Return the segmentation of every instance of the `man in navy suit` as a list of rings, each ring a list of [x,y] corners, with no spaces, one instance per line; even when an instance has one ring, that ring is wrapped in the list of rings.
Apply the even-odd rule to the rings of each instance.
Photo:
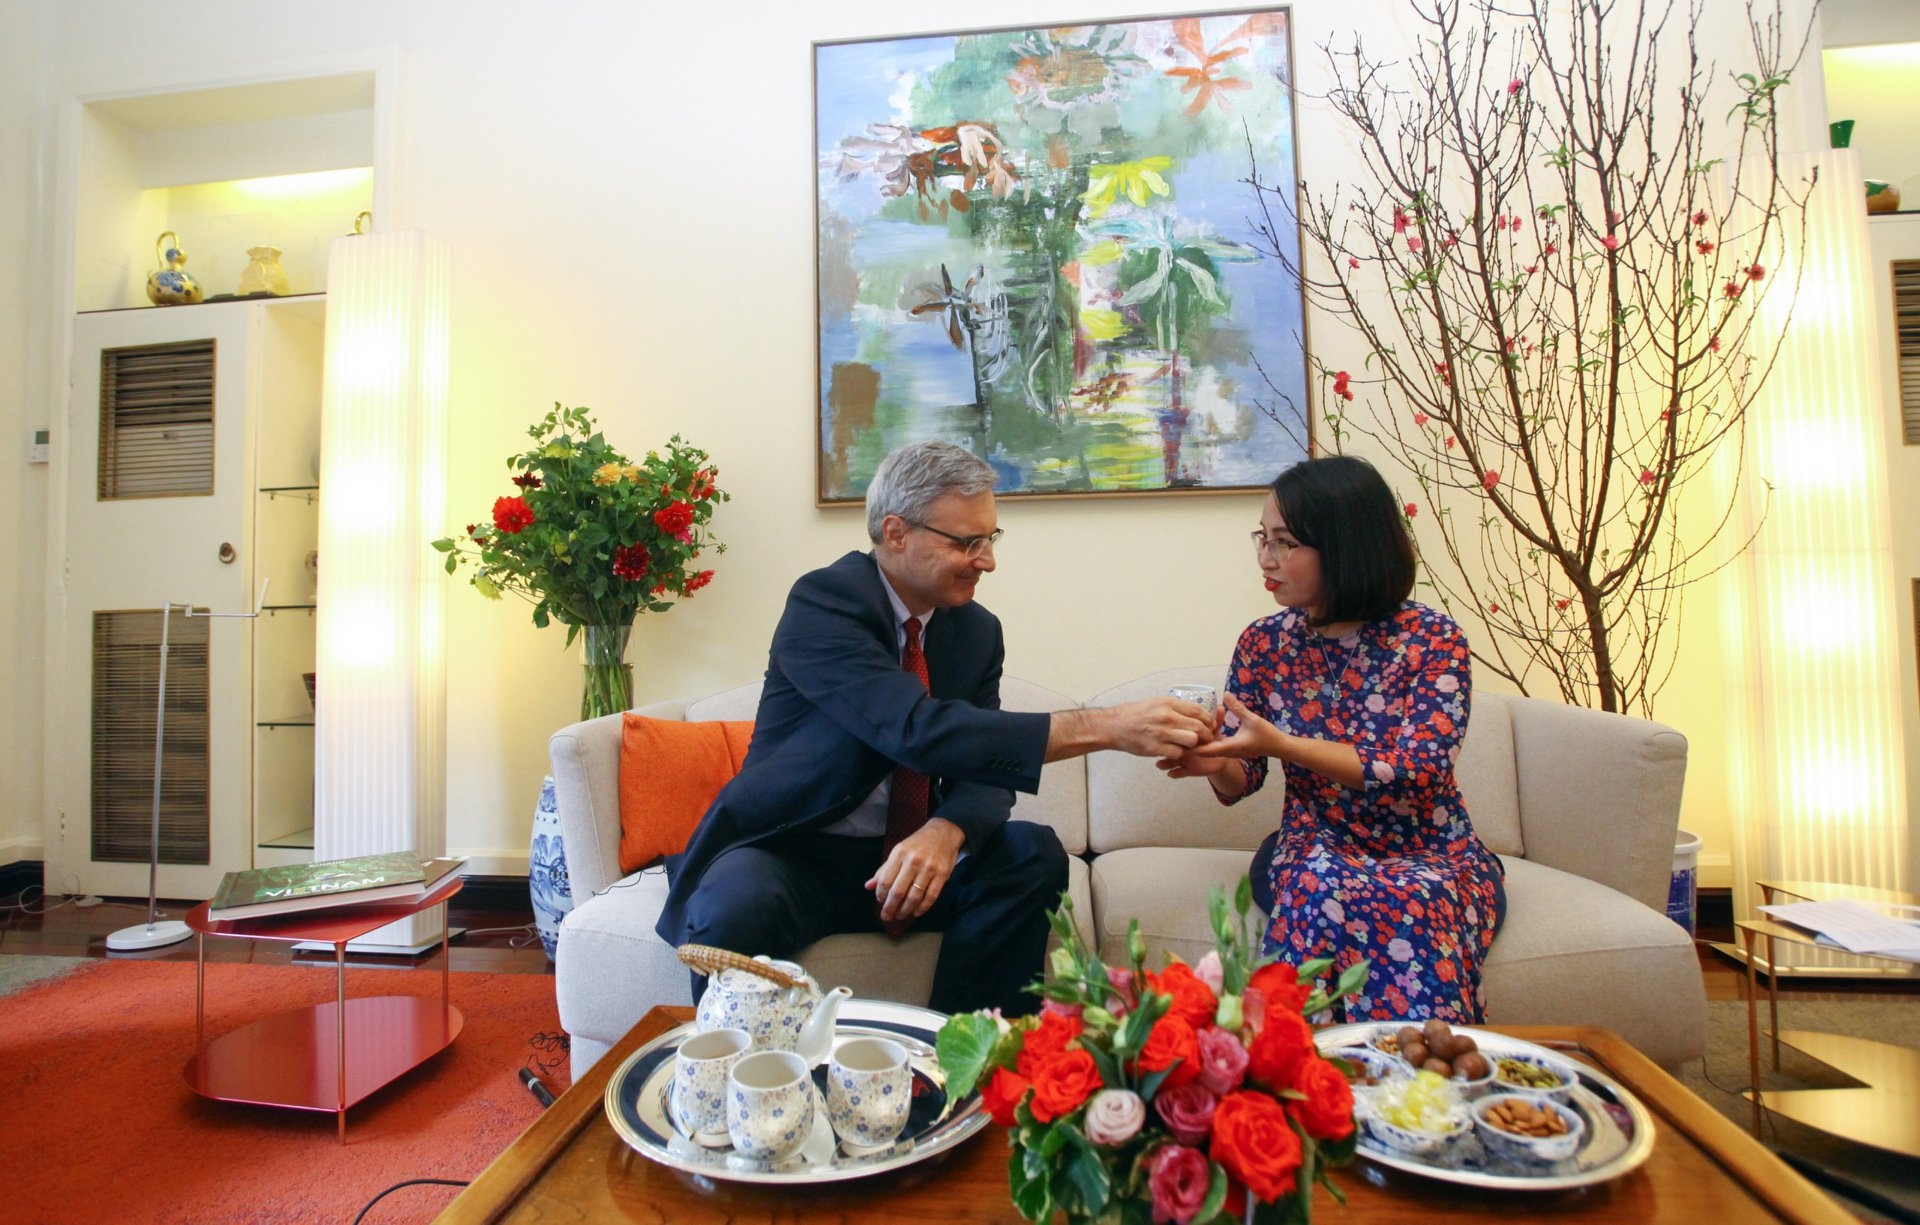
[[[999,620],[973,601],[980,578],[993,570],[997,525],[992,468],[962,448],[936,441],[904,446],[884,459],[866,493],[871,553],[853,553],[796,581],[774,636],[752,739],[742,770],[719,794],[682,854],[667,860],[671,889],[656,930],[670,944],[697,943],[784,958],[829,933],[918,929],[945,931],[929,1005],[947,1013],[995,1006],[1011,1017],[1033,1011],[1039,1002],[1023,990],[1042,972],[1049,912],[1068,883],[1066,855],[1051,828],[1009,818],[1014,790],[1037,792],[1042,763],[1108,748],[1164,759],[1212,738],[1212,726],[1199,707],[1170,698],[1050,714],[1001,711],[998,692],[1004,654]]]

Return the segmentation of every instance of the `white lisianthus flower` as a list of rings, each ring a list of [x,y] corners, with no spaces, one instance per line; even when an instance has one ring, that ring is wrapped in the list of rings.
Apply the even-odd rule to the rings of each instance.
[[[1123,1144],[1136,1135],[1145,1121],[1145,1104],[1135,1092],[1123,1089],[1106,1089],[1094,1094],[1087,1106],[1083,1126],[1087,1138],[1097,1144],[1116,1146]]]

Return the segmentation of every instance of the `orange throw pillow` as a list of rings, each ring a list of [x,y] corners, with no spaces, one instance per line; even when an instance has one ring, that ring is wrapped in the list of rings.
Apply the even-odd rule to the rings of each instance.
[[[625,712],[623,719],[619,782],[621,834],[619,859],[622,875],[684,849],[698,823],[721,789],[740,769],[752,735],[753,721],[695,722],[655,719]]]

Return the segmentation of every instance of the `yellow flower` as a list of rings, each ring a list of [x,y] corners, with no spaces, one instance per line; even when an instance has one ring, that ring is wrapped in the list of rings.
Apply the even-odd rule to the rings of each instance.
[[[1137,207],[1145,207],[1152,196],[1169,196],[1172,190],[1161,174],[1171,167],[1172,157],[1157,156],[1124,163],[1092,165],[1089,169],[1090,188],[1082,197],[1089,206],[1089,217],[1096,218],[1104,216],[1122,193]]]
[[[642,476],[642,470],[636,465],[629,465],[621,470],[625,479],[631,482],[638,482]]]
[[[602,486],[618,483],[622,476],[622,466],[617,463],[608,462],[595,470],[592,480],[595,485]]]

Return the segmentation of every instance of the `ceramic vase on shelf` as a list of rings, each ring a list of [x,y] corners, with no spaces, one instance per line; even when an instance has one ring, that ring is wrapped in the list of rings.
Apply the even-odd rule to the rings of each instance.
[[[257,246],[248,249],[249,263],[240,278],[237,293],[241,296],[268,294],[276,296],[286,295],[289,291],[288,279],[279,261],[282,251],[268,246]]]
[[[624,661],[631,625],[582,627],[580,638],[583,652],[583,692],[580,716],[582,720],[628,711],[631,707],[632,687],[632,668]]]
[[[149,299],[155,305],[197,304],[203,300],[204,292],[199,282],[186,271],[187,255],[180,249],[177,235],[172,231],[164,231],[156,241],[156,256],[160,265],[147,279],[146,292]]]

